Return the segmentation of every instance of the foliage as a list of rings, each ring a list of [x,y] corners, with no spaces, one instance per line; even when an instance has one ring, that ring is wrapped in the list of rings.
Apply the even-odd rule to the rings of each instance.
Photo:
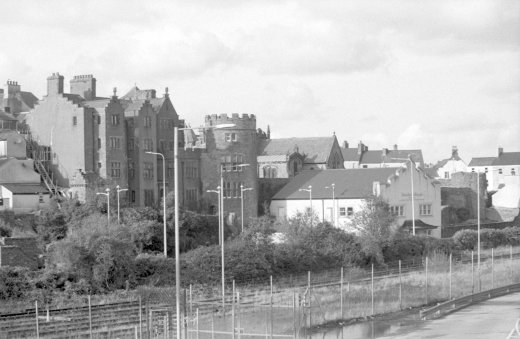
[[[455,244],[462,250],[472,250],[476,249],[478,236],[477,231],[468,229],[467,229],[456,232],[452,237]]]
[[[365,205],[363,209],[354,214],[352,225],[359,235],[361,242],[362,248],[367,257],[371,258],[371,262],[381,265],[384,263],[384,258],[380,244],[385,240],[391,238],[397,231],[397,227],[395,224],[395,218],[390,212],[388,203],[379,197],[372,197],[365,200]]]
[[[10,237],[12,233],[12,228],[10,224],[2,219],[0,219],[0,237]]]
[[[482,248],[493,248],[501,246],[514,245],[520,244],[520,227],[509,227],[502,229],[489,229],[487,228],[481,229],[480,239]],[[452,238],[455,245],[462,250],[474,250],[477,248],[478,236],[477,230],[473,230],[465,229],[457,232]]]
[[[6,266],[5,266],[0,267],[0,300],[16,299],[21,297],[31,289],[29,271],[27,268]]]
[[[217,245],[213,245],[211,246],[202,246],[186,253],[185,252],[184,258],[183,273],[182,275],[186,282],[190,282],[194,284],[214,284],[220,281],[221,263],[221,248]]]
[[[520,245],[520,226],[516,226],[518,227],[509,227],[505,228],[502,230],[504,233],[506,237],[509,244],[510,245],[516,246]]]
[[[140,254],[135,259],[135,273],[137,284],[142,285],[144,284],[150,286],[161,286],[171,284],[175,281],[175,260],[172,258],[167,258],[162,255]]]

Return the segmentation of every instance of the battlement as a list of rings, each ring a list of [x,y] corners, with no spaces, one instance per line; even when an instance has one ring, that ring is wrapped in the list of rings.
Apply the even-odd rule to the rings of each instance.
[[[91,74],[87,74],[85,75],[77,75],[73,76],[73,80],[83,80],[92,79],[93,77],[93,75]]]
[[[61,79],[65,78],[63,76],[58,73],[60,72],[54,72],[56,73],[51,73],[53,74],[46,79],[48,80],[57,79]]]
[[[7,85],[9,85],[18,86],[18,82],[16,81],[7,80]]]
[[[242,114],[234,113],[230,115],[223,113],[225,114],[214,114],[205,116],[205,127],[212,126],[223,124],[235,124],[237,129],[252,129],[256,130],[256,118],[254,114]]]

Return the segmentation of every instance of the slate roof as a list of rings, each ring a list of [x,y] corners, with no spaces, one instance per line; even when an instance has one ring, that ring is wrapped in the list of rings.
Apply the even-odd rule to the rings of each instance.
[[[145,100],[134,100],[130,101],[124,101],[122,102],[125,112],[128,112],[139,111],[145,102]]]
[[[472,158],[468,166],[491,166],[496,158],[494,157],[480,157],[476,158]]]
[[[83,102],[82,105],[87,107],[96,108],[103,108],[107,106],[110,102],[110,99],[98,99],[94,100],[91,100]]]
[[[335,184],[335,198],[341,199],[365,198],[373,194],[373,182],[386,183],[389,178],[396,173],[398,169],[394,168],[370,168],[368,169],[335,169],[323,170],[303,171],[292,180],[277,193],[275,195],[272,200],[290,200],[309,199],[309,193],[304,191],[298,191],[302,188],[307,189],[310,184],[312,187],[312,199],[331,199],[333,190],[325,188],[333,183]]]
[[[158,112],[164,103],[165,102],[165,98],[164,97],[162,98],[157,98],[149,99],[150,103],[152,106],[155,112],[158,113]]]
[[[0,184],[10,191],[15,194],[37,194],[41,193],[45,194],[49,194],[49,192],[47,188],[41,185],[37,184]]]
[[[520,152],[502,152],[493,162],[493,166],[501,166],[516,165],[520,165]]]
[[[3,111],[0,111],[0,120],[7,121],[18,121],[17,118],[16,118],[10,114]]]
[[[342,146],[341,150],[344,161],[354,161],[359,162],[360,156],[358,153],[358,149],[356,148],[343,148]]]
[[[360,164],[369,164],[392,163],[402,163],[408,158],[411,153],[412,159],[418,164],[423,165],[423,156],[421,150],[393,150],[389,149],[387,154],[383,155],[383,150],[372,150],[366,151],[361,155]]]
[[[305,154],[306,158],[304,163],[326,163],[329,155],[330,155],[334,142],[334,137],[310,137],[308,138],[294,138],[272,139],[266,139],[259,142],[258,152],[257,154],[261,156],[274,155],[284,155],[291,154],[297,150],[301,154]]]
[[[20,91],[21,100],[25,105],[31,109],[33,109],[35,106],[39,101],[39,100],[33,93],[24,91]]]
[[[439,227],[437,226],[431,225],[424,222],[420,219],[415,219],[415,226],[416,230],[419,229],[435,229]],[[411,229],[413,228],[413,224],[411,219],[408,219],[403,222],[402,228]]]
[[[84,102],[84,100],[80,95],[67,93],[62,93],[63,97],[64,97],[68,100],[73,102],[74,104],[78,105],[83,102]]]

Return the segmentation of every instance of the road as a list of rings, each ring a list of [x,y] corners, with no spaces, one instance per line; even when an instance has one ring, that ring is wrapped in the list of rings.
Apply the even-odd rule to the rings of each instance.
[[[402,338],[406,339],[417,338],[441,338],[445,339],[472,338],[472,339],[507,338],[520,316],[520,293],[509,295],[489,300],[485,302],[473,305],[454,313],[439,319],[431,320],[416,324],[416,326],[407,326],[399,328],[391,333],[388,332],[376,338]]]

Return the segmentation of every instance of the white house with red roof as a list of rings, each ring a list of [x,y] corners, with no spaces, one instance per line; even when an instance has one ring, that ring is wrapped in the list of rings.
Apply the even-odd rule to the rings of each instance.
[[[304,171],[285,186],[272,198],[269,212],[279,220],[292,217],[298,213],[307,213],[312,212],[321,221],[327,221],[343,229],[351,230],[354,214],[363,208],[367,199],[374,196],[380,196],[388,202],[392,211],[396,216],[398,225],[411,228],[415,221],[416,234],[422,233],[440,237],[441,215],[441,204],[440,183],[426,175],[423,170],[409,161],[406,167],[389,168],[344,169],[321,171]],[[413,181],[413,200],[412,197],[412,179]]]

